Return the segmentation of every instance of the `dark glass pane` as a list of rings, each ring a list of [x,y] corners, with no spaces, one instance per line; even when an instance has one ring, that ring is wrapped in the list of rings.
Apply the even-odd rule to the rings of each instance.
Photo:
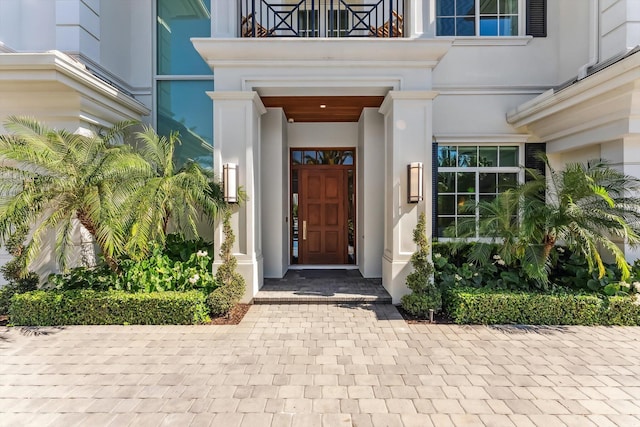
[[[291,214],[292,220],[291,224],[292,230],[291,229],[292,245],[291,251],[292,264],[298,264],[298,246],[299,240],[298,217],[298,170],[294,169],[292,171],[292,198],[291,202],[292,206],[292,212]]]
[[[437,36],[455,36],[455,18],[437,18]]]
[[[302,162],[302,152],[300,151],[292,151],[292,163],[295,164],[301,164]]]
[[[451,225],[455,224],[455,217],[440,217],[439,215],[437,222],[437,235],[440,237],[455,237],[455,232],[450,234],[448,229]]]
[[[498,21],[497,16],[489,16],[487,17],[480,17],[480,36],[498,36]]]
[[[500,167],[518,166],[518,159],[519,147],[505,147],[499,147],[500,159]]]
[[[477,146],[471,147],[459,147],[458,164],[459,167],[473,167],[477,166]]]
[[[315,151],[305,151],[304,153],[303,160],[304,164],[317,164],[317,157],[316,159],[317,152]]]
[[[485,167],[498,167],[498,148],[494,146],[488,147],[484,147],[480,146],[479,149],[479,153],[478,166]]]
[[[157,19],[157,62],[158,74],[169,75],[210,75],[212,71],[195,49],[190,41],[190,37],[210,37],[211,33],[210,14],[210,0],[204,0],[189,2],[189,7],[183,2],[172,0],[158,0],[157,5],[158,14]]]
[[[176,146],[174,157],[178,167],[189,159],[197,162],[206,168],[213,168],[213,105],[212,101],[205,92],[213,90],[213,81],[158,81],[157,88],[157,130],[160,135],[168,136],[173,130],[179,132],[181,145]]]
[[[456,16],[475,16],[475,0],[456,0]]]
[[[457,166],[457,155],[455,146],[438,146],[438,167],[453,167]]]
[[[439,172],[438,175],[438,193],[455,193],[455,172]]]
[[[495,198],[495,196],[491,195],[480,195],[479,200],[480,198],[480,202],[484,203],[488,203],[492,202]],[[487,208],[483,208],[482,204],[479,204],[478,209],[479,214],[481,217],[483,216],[487,216],[491,213],[485,209]]]
[[[348,261],[349,264],[356,264],[355,241],[355,194],[354,175],[353,170],[348,170],[348,198],[349,202],[348,207]]]
[[[476,34],[475,27],[475,19],[472,17],[468,18],[456,18],[456,36],[473,36]]]
[[[501,17],[499,23],[499,27],[500,35],[505,36],[518,36],[518,16],[509,16],[507,17]]]
[[[497,14],[498,12],[498,0],[480,0],[480,13],[481,15],[486,14]]]
[[[476,174],[473,172],[469,173],[457,173],[457,191],[460,193],[475,193],[475,178]]]
[[[500,173],[498,176],[498,191],[501,193],[511,188],[516,188],[518,181],[518,174],[514,173]]]
[[[458,215],[465,214],[469,215],[475,212],[476,202],[474,194],[467,194],[463,195],[458,195],[456,202],[456,206]]]
[[[438,214],[445,215],[455,215],[456,211],[456,200],[454,195],[438,195]]]
[[[342,155],[341,163],[345,165],[353,165],[353,152],[351,151],[344,151]]]
[[[500,14],[518,14],[518,0],[500,0]]]
[[[497,173],[479,173],[479,193],[496,193],[497,187]]]
[[[436,16],[440,17],[441,16],[454,16],[455,12],[455,0],[438,0],[436,6]]]

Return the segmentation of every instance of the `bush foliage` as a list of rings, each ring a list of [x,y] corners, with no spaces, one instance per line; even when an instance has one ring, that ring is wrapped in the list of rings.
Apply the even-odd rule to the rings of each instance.
[[[218,286],[215,290],[208,295],[207,302],[210,312],[214,316],[220,316],[227,315],[230,311],[241,299],[245,292],[245,283],[244,279],[236,270],[237,260],[232,254],[232,249],[235,238],[230,223],[230,218],[231,212],[228,211],[224,213],[223,228],[224,240],[220,249],[220,254],[222,261],[216,272],[216,279]]]
[[[120,324],[199,324],[209,321],[203,293],[198,291],[182,292],[132,293],[117,291],[70,290],[72,291],[35,291],[14,295],[10,309],[10,323],[17,325],[47,326],[64,325],[97,325]]]
[[[543,294],[538,293],[468,288],[452,288],[445,292],[445,308],[456,323],[463,324],[518,324],[541,325],[640,325],[640,306],[634,303],[634,298],[617,296],[611,297],[570,293]]]
[[[428,239],[426,235],[426,218],[422,212],[413,234],[413,240],[417,247],[416,252],[411,256],[411,261],[414,271],[407,276],[406,283],[408,288],[412,290],[412,293],[404,296],[401,301],[403,309],[409,313],[415,316],[425,317],[429,315],[429,310],[440,311],[442,304],[442,298],[440,290],[436,287],[433,281],[434,268],[430,258]]]

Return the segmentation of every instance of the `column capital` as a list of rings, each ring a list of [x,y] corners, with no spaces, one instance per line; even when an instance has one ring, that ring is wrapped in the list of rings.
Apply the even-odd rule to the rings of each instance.
[[[230,101],[249,101],[253,102],[259,115],[266,114],[266,109],[264,106],[258,93],[254,91],[207,91],[206,93],[212,100],[217,101],[221,100]]]
[[[436,91],[419,90],[413,91],[392,91],[394,90],[388,92],[384,100],[379,109],[379,112],[385,116],[390,110],[392,106],[394,101],[399,100],[426,100],[431,101],[440,94]]]

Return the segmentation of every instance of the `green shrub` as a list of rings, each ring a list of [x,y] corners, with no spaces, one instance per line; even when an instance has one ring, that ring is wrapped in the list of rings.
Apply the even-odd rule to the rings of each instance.
[[[403,309],[414,316],[425,317],[429,316],[429,310],[440,311],[442,307],[442,295],[440,289],[437,288],[433,281],[433,277],[434,269],[429,251],[429,243],[426,234],[426,219],[424,213],[421,212],[418,223],[413,233],[413,242],[417,245],[417,249],[412,256],[411,261],[414,271],[407,276],[406,281],[407,287],[412,290],[412,293],[402,297],[401,301]]]
[[[77,290],[82,289],[89,290],[104,291],[116,288],[117,279],[117,274],[110,269],[107,265],[102,265],[95,267],[78,267],[70,269],[67,273],[51,274],[47,280],[47,288],[62,290]]]
[[[197,324],[209,321],[204,295],[199,291],[183,292],[141,293],[136,294],[117,291],[69,290],[71,291],[35,291],[15,295],[12,300],[9,312],[10,322],[16,325],[50,326],[59,325],[96,325],[119,324]]]
[[[640,324],[640,308],[631,297],[611,297],[570,293],[544,294],[468,288],[453,288],[445,291],[445,305],[447,313],[459,324],[521,324],[544,325],[627,325]]]
[[[29,273],[26,277],[10,283],[1,288],[0,289],[0,315],[8,315],[11,300],[14,295],[35,290],[38,284],[38,276],[34,273]]]
[[[226,211],[224,216],[223,227],[224,240],[220,249],[220,255],[223,262],[218,268],[216,272],[216,280],[219,287],[209,294],[207,298],[207,304],[213,316],[220,316],[227,315],[232,308],[240,301],[245,292],[245,283],[244,279],[240,274],[236,272],[237,260],[232,254],[232,249],[235,238],[230,223],[230,211]]]

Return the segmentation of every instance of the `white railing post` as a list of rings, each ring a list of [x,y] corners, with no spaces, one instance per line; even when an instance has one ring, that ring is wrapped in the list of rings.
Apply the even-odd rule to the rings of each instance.
[[[239,4],[239,0],[216,0],[211,2],[212,14],[212,19],[211,38],[234,38],[239,37],[239,18],[238,14]]]

